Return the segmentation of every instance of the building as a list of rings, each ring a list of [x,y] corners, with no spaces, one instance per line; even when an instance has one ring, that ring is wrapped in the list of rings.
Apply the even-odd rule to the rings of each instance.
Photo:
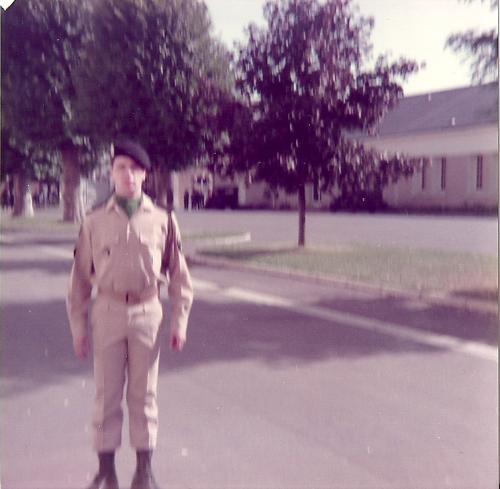
[[[406,97],[384,118],[375,135],[360,138],[365,145],[382,151],[397,152],[410,155],[419,160],[419,168],[411,178],[401,180],[388,186],[383,193],[385,202],[392,208],[461,210],[468,209],[498,209],[498,83],[487,84]]]
[[[418,162],[416,173],[408,179],[401,179],[385,188],[383,194],[384,202],[394,209],[437,210],[490,210],[498,208],[498,83],[460,88],[406,97],[385,116],[373,136],[364,135],[357,138],[367,146],[382,151],[403,153],[413,158]],[[230,193],[241,207],[269,208],[284,209],[297,207],[297,195],[273,190],[263,182],[251,182],[242,177],[229,182],[215,176],[209,193]],[[306,188],[306,200],[308,208],[329,208],[336,192],[321,193],[319,186],[310,184]],[[193,193],[200,169],[185,172],[179,176],[180,185],[179,198],[184,192]],[[181,206],[181,197],[176,203]]]

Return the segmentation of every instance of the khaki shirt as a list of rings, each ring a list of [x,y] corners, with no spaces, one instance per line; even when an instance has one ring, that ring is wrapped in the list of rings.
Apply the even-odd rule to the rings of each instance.
[[[143,195],[141,205],[130,219],[116,202],[113,195],[106,204],[87,215],[82,225],[76,246],[67,299],[67,310],[73,338],[81,337],[87,334],[88,315],[92,289],[95,285],[101,294],[113,297],[124,297],[129,294],[139,297],[149,291],[154,293],[162,282],[168,285],[168,294],[172,304],[172,312],[170,322],[171,331],[185,336],[188,318],[193,298],[193,289],[190,274],[181,247],[180,232],[174,215],[154,205],[149,196]]]

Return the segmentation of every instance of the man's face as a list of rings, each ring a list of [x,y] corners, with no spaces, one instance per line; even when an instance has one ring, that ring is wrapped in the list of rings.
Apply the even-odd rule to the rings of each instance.
[[[139,198],[142,192],[142,185],[146,176],[146,171],[131,158],[124,155],[118,155],[113,159],[111,177],[115,187],[115,191],[118,196],[129,198]]]

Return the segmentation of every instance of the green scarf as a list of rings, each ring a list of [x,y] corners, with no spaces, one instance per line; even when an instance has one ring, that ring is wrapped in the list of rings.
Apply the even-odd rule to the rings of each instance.
[[[137,199],[132,199],[115,195],[116,202],[125,212],[129,218],[137,211],[140,206],[142,202],[142,195]]]

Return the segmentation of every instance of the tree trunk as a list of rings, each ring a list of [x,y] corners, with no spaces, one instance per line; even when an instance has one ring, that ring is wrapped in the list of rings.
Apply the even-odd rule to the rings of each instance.
[[[155,198],[156,204],[162,206],[166,206],[166,191],[163,179],[161,168],[154,168],[153,173],[154,171],[154,178]]]
[[[13,191],[14,197],[13,214],[12,212],[13,217],[33,217],[33,211],[32,202],[30,198],[29,191],[28,181],[26,175],[23,173],[15,173],[13,176],[14,184]]]
[[[155,178],[155,182],[156,200],[157,204],[168,208],[169,209],[173,209],[173,194],[172,173],[168,170],[164,168],[156,168],[154,171]]]
[[[305,184],[300,184],[298,190],[299,219],[299,223],[298,246],[300,247],[305,247],[305,234],[306,212]]]
[[[165,178],[166,196],[166,200],[167,208],[170,210],[174,210],[173,179],[173,175],[171,171],[167,170],[165,170]]]
[[[84,216],[83,201],[81,194],[80,183],[80,173],[77,148],[72,145],[67,145],[61,150],[63,169],[63,222],[81,222]]]

